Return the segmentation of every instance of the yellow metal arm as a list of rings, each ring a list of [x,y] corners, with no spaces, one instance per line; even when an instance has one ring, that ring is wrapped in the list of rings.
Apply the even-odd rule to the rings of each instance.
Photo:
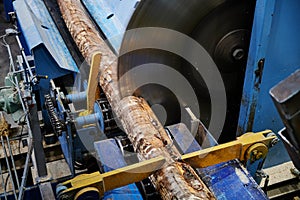
[[[265,157],[268,151],[268,149],[277,138],[269,129],[265,131],[256,133],[247,133],[237,138],[237,140],[205,149],[195,152],[183,155],[182,158],[185,162],[189,163],[192,167],[197,168],[201,168],[206,167],[223,162],[235,159],[240,159],[238,160],[242,161],[250,159],[256,160]]]
[[[165,163],[165,159],[161,156],[156,158],[155,158],[135,164],[125,167],[114,170],[106,173],[100,174],[99,172],[95,172],[91,174],[83,174],[76,177],[59,185],[62,186],[66,186],[67,189],[63,191],[58,195],[59,199],[74,199],[76,193],[85,188],[90,187],[98,190],[100,196],[103,196],[104,192],[120,187],[133,183],[141,181],[149,176],[158,169]]]
[[[89,110],[90,114],[93,110],[94,104],[97,99],[99,99],[100,95],[100,89],[97,79],[98,81],[99,70],[100,72],[101,53],[99,52],[97,52],[93,55],[90,68],[88,84],[87,93],[87,110]]]
[[[101,174],[97,172],[90,174],[82,174],[59,185],[62,186],[66,186],[65,190],[58,194],[59,199],[73,199],[79,195],[87,191],[98,191],[99,196],[103,196],[104,192],[123,186],[136,182],[138,182],[148,177],[165,163],[165,159],[161,156],[156,158],[145,161],[122,168]],[[237,138],[237,140],[191,153],[182,156],[182,160],[188,163],[195,168],[202,168],[235,159],[239,159],[241,161],[249,160],[254,161],[265,157],[268,151],[268,149],[278,138],[269,130],[257,133],[247,133]]]

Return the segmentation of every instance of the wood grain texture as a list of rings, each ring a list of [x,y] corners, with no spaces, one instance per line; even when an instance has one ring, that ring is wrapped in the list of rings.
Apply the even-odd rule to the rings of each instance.
[[[117,79],[117,58],[109,48],[100,36],[91,20],[89,18],[79,0],[57,0],[64,19],[71,34],[81,52],[88,64],[91,64],[91,58],[97,52],[101,52],[100,74],[99,79],[100,85],[129,138],[133,145],[135,150],[138,154],[140,160],[145,160],[162,155],[166,158],[166,162],[162,168],[154,173],[150,178],[163,199],[216,199],[202,181],[191,166],[180,160],[181,155],[174,145],[155,115],[147,103],[144,99],[132,96],[121,98],[119,91]]]

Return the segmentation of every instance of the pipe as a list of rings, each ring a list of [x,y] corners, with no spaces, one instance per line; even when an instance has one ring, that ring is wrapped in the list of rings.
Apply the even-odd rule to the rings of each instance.
[[[8,156],[6,150],[6,148],[4,142],[3,136],[1,136],[1,142],[3,149],[3,150],[5,157],[8,170],[9,174],[10,177],[9,177],[12,184],[14,196],[15,196],[15,199],[17,199],[17,196],[14,183],[13,180],[13,176],[11,170],[10,164],[9,163]]]
[[[19,194],[18,198],[15,199],[22,200],[23,198],[25,188],[26,180],[28,175],[29,163],[33,148],[32,142],[32,138],[29,138],[28,150],[25,163],[24,170],[23,172],[21,184],[19,190]]]
[[[16,35],[16,39],[20,49],[22,55],[25,62],[26,67],[28,70],[30,76],[30,80],[32,80],[34,84],[35,83],[36,83],[34,79],[35,79],[35,78],[32,71],[27,59],[26,55],[25,54],[24,48],[23,48],[20,40],[18,36],[19,35]]]
[[[76,94],[70,94],[66,95],[66,97],[69,102],[73,102],[73,103],[86,101],[87,96],[86,91],[82,91],[84,92],[74,93]]]
[[[11,149],[9,137],[6,135],[7,144],[9,151],[10,156],[13,168],[14,173],[16,178],[17,187],[19,188],[20,186],[18,177],[15,165],[15,162],[13,156],[12,149]]]

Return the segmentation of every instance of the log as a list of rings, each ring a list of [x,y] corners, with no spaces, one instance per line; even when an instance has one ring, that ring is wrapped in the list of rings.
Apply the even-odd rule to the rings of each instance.
[[[113,110],[116,114],[134,147],[134,149],[138,154],[140,160],[145,160],[156,157],[161,155],[165,157],[166,161],[162,168],[156,171],[150,178],[152,182],[161,195],[162,199],[216,199],[199,177],[191,166],[180,160],[181,156],[179,152],[174,145],[157,118],[147,103],[143,98],[133,96],[121,97],[119,91],[117,79],[117,57],[109,48],[99,34],[93,23],[90,19],[80,1],[78,0],[57,0],[64,20],[75,42],[89,65],[93,55],[98,52],[101,52],[100,73],[99,81],[102,89],[106,95],[110,103]]]

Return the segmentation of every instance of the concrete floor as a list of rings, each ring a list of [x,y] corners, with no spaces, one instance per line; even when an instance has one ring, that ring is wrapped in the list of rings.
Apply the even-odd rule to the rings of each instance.
[[[7,49],[4,45],[3,47],[3,39],[0,39],[0,86],[3,86],[4,84],[4,79],[9,70],[9,61],[8,56]],[[5,15],[4,10],[3,3],[4,2],[0,1],[0,36],[4,35],[5,33],[5,29],[13,27],[12,26],[9,22],[8,23],[5,19]],[[16,41],[14,37],[6,37],[5,40],[11,47],[11,50],[14,58],[15,60],[16,56],[19,52],[19,50],[17,46]]]

